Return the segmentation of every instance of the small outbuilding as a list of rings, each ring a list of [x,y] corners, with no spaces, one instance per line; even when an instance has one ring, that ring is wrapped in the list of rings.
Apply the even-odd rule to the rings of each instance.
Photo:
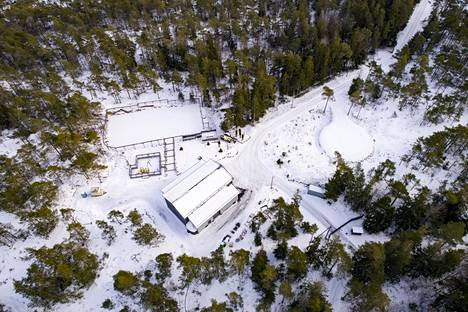
[[[238,201],[240,192],[233,184],[233,179],[227,170],[218,163],[212,160],[200,160],[199,162],[180,175],[162,190],[162,194],[166,201],[167,205],[170,209],[186,226],[188,233],[197,234],[217,217]]]
[[[311,184],[309,184],[308,187],[307,194],[310,195],[321,198],[325,198],[325,190],[322,188],[318,186]]]
[[[353,226],[351,230],[351,234],[356,235],[360,235],[364,234],[364,229],[361,227],[357,226]]]

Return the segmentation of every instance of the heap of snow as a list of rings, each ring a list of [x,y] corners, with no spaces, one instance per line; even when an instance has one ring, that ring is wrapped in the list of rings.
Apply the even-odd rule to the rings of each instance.
[[[321,146],[330,157],[334,157],[336,151],[340,153],[345,160],[350,161],[361,161],[373,152],[373,140],[366,130],[352,121],[345,113],[343,108],[338,105],[334,105],[332,109],[333,118],[332,122],[321,131],[319,140]]]

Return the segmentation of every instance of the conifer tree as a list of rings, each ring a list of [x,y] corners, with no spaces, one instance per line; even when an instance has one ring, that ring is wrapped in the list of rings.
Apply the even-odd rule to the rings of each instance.
[[[326,111],[329,100],[332,99],[334,102],[334,93],[333,89],[329,88],[328,86],[324,86],[323,88],[322,97],[323,95],[326,99],[325,107],[324,108],[323,113],[327,112]]]

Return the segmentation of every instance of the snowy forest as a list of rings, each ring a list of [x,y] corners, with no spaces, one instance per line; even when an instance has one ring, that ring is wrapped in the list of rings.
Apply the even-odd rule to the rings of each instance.
[[[435,2],[423,28],[394,53],[395,62],[386,68],[376,58],[380,49],[392,50],[419,1],[407,0],[130,0],[43,1],[21,0],[0,3],[0,128],[2,140],[17,140],[16,147],[0,146],[0,253],[18,253],[17,264],[0,257],[0,281],[10,293],[0,294],[0,311],[76,311],[79,303],[87,300],[86,311],[354,311],[468,311],[468,260],[466,248],[468,228],[468,126],[466,115],[468,88],[468,10],[464,0],[446,0]],[[323,181],[325,205],[343,205],[361,219],[365,232],[377,238],[355,246],[339,235],[329,237],[300,210],[303,195],[284,196],[280,191],[266,210],[254,211],[246,224],[246,241],[229,250],[222,244],[203,255],[192,254],[178,242],[159,248],[172,239],[170,233],[154,225],[151,218],[133,206],[127,211],[113,209],[88,223],[81,222],[71,200],[63,201],[78,181],[105,181],[105,171],[113,168],[104,142],[106,114],[100,98],[106,94],[116,105],[150,91],[158,96],[170,89],[180,101],[196,102],[221,114],[220,130],[252,133],[276,108],[317,89],[325,103],[323,114],[338,102],[338,90],[330,82],[336,77],[359,70],[364,65],[368,74],[353,78],[344,98],[350,103],[345,112],[360,121],[391,102],[398,104],[392,118],[398,119],[405,114],[414,115],[414,126],[434,129],[410,143],[401,155],[366,165],[365,161],[349,161],[338,152],[333,156],[331,173]],[[128,237],[137,249],[153,251],[148,263],[127,267],[117,261],[105,266],[118,252],[121,237]],[[274,159],[271,167],[288,168],[287,151]],[[12,267],[20,268],[22,275],[8,275]],[[412,129],[395,129],[401,137]],[[104,275],[108,281],[105,287],[97,282]],[[257,144],[274,148],[275,144],[265,141]],[[330,291],[342,294],[331,300]]]

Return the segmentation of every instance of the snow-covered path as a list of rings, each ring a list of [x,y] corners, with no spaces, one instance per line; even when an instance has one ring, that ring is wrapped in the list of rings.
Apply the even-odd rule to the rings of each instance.
[[[251,134],[251,139],[244,144],[237,157],[225,164],[226,168],[232,173],[240,185],[251,189],[256,192],[262,187],[270,184],[272,179],[275,186],[282,191],[290,195],[294,194],[299,186],[295,183],[289,181],[283,177],[276,175],[270,166],[264,162],[261,156],[260,151],[262,144],[266,144],[266,135],[276,128],[280,127],[289,121],[311,109],[323,101],[322,96],[322,85],[315,88],[311,91],[294,100],[295,107],[275,117],[257,125]],[[405,28],[398,34],[397,41],[394,51],[406,45],[416,33],[422,29],[425,21],[432,11],[433,0],[422,0],[415,8]],[[364,65],[359,69],[339,76],[326,84],[334,90],[335,94],[342,92],[346,92],[354,78],[362,75],[363,71],[367,71],[367,67]],[[335,227],[341,224],[335,224],[314,206],[310,197],[304,196],[301,204],[306,209],[320,222],[327,227],[331,226]],[[343,240],[350,243],[346,236],[339,232]],[[334,113],[341,113],[342,107],[337,110],[333,110]],[[395,60],[384,60],[388,65]],[[386,55],[385,58],[391,58],[391,55]]]
[[[297,184],[275,174],[270,166],[264,163],[260,154],[260,148],[266,141],[266,135],[271,131],[323,102],[322,95],[322,87],[318,87],[313,90],[294,100],[295,107],[280,115],[256,126],[250,140],[245,143],[237,157],[224,165],[231,172],[240,185],[248,188],[257,191],[262,187],[270,184],[273,176],[273,184],[282,191],[290,195],[294,194],[298,188]],[[352,80],[359,75],[360,70],[356,70],[350,73],[343,74],[326,84],[337,93],[346,91]],[[321,223],[326,227],[340,225],[335,224],[317,209],[313,205],[309,197],[304,196],[301,204],[303,208],[307,210]],[[342,235],[342,239],[349,242],[347,238]]]
[[[422,30],[425,24],[424,21],[428,19],[432,11],[433,3],[434,0],[421,0],[416,6],[405,28],[398,34],[397,39],[397,43],[394,48],[395,53],[402,48],[413,38],[416,33]]]

